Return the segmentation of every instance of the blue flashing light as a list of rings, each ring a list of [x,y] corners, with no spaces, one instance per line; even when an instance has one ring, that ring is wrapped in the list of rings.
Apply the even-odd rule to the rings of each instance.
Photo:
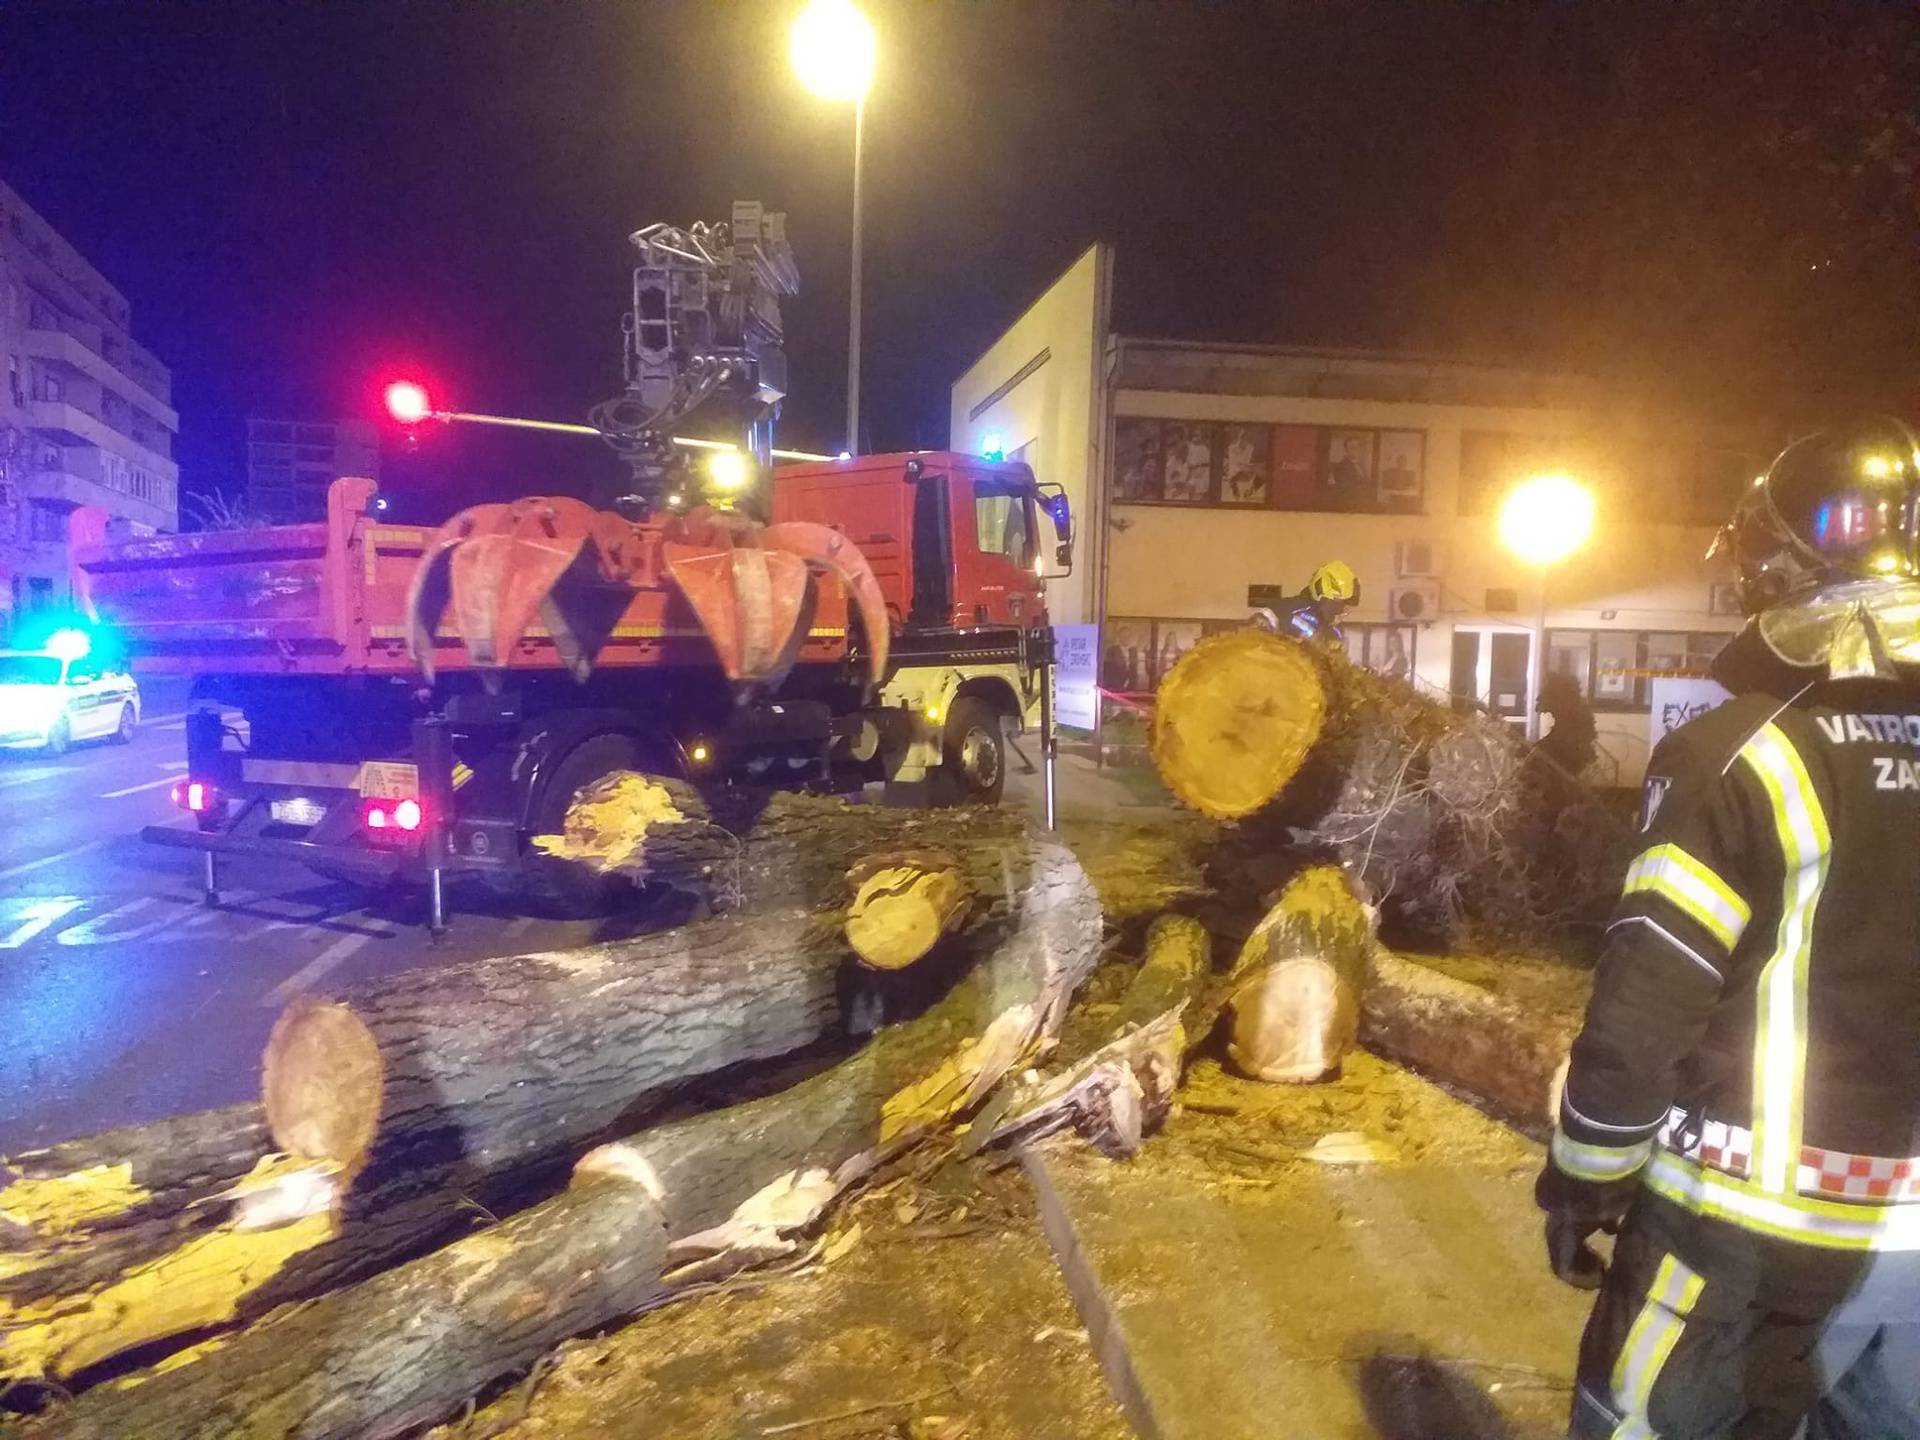
[[[1003,438],[999,432],[989,432],[983,439],[980,452],[983,458],[995,461],[1002,461],[1005,457],[1005,447]]]
[[[55,632],[48,637],[44,647],[47,653],[59,659],[71,662],[83,658],[89,654],[92,648],[92,637],[84,631],[75,629],[63,629]]]

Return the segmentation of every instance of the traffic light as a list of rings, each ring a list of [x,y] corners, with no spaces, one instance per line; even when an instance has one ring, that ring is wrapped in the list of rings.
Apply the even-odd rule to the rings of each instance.
[[[431,417],[433,413],[428,393],[424,387],[416,382],[398,379],[387,386],[384,393],[386,408],[393,419],[404,425],[415,425]]]

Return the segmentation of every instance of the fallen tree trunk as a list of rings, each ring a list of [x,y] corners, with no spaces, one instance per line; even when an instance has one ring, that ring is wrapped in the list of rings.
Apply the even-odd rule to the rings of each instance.
[[[1524,1007],[1512,999],[1377,948],[1364,1001],[1362,1037],[1369,1048],[1462,1090],[1498,1113],[1540,1134],[1552,1124],[1551,1092],[1556,1071],[1565,1060],[1582,1018],[1578,1005],[1569,1003],[1560,1008]]]
[[[137,1228],[177,1212],[245,1175],[270,1149],[263,1108],[256,1104],[203,1112],[111,1130],[0,1160],[0,1172],[11,1172],[14,1178],[0,1190],[0,1252],[72,1240],[99,1231]]]
[[[924,957],[942,938],[963,923],[975,899],[958,861],[947,852],[921,852],[871,857],[849,870],[848,882],[855,888],[845,925],[847,940],[863,963],[880,970],[900,970]]]
[[[304,1437],[390,1436],[450,1410],[492,1378],[523,1368],[553,1343],[746,1264],[795,1249],[794,1233],[814,1223],[833,1198],[888,1158],[945,1127],[1037,1052],[1100,951],[1102,925],[1090,885],[1070,855],[1051,845],[1040,847],[1015,902],[1016,918],[981,961],[924,1013],[879,1031],[858,1054],[782,1092],[729,1109],[678,1121],[595,1150],[578,1164],[570,1190],[504,1223],[362,1285],[284,1310],[221,1344],[127,1386],[98,1388],[52,1414],[33,1433],[63,1437],[177,1436],[189,1440],[282,1433]]]
[[[872,869],[932,854],[984,905],[1011,889],[1005,871],[1006,856],[1026,854],[1026,825],[1016,811],[992,807],[928,810],[894,809],[799,793],[724,791],[708,796],[679,781],[622,771],[590,786],[574,800],[562,835],[537,838],[541,850],[594,872],[687,892],[725,910],[760,910],[783,907],[843,911]]]
[[[1151,753],[1164,780],[1182,802],[1216,820],[1240,824],[1236,845],[1272,849],[1287,845],[1341,861],[1392,918],[1430,934],[1453,935],[1467,919],[1516,930],[1534,930],[1601,907],[1614,879],[1603,864],[1574,874],[1562,865],[1551,884],[1535,882],[1555,834],[1544,791],[1522,779],[1526,751],[1505,722],[1475,711],[1464,712],[1352,665],[1340,649],[1247,629],[1210,636],[1181,658],[1162,683],[1156,698]]]

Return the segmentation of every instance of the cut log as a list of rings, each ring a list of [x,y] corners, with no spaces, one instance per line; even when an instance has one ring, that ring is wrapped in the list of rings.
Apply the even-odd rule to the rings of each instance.
[[[1229,1061],[1248,1077],[1276,1083],[1312,1082],[1335,1075],[1357,1036],[1360,1005],[1373,938],[1372,918],[1341,868],[1315,865],[1296,876],[1246,942],[1229,978]]]
[[[900,970],[924,957],[940,939],[961,924],[972,906],[974,898],[955,858],[944,852],[923,852],[892,857],[869,857],[847,875],[854,893],[845,924],[847,940],[862,963],[879,970]]]
[[[1092,889],[1070,854],[1046,844],[1035,855],[1013,906],[1015,917],[980,962],[924,1013],[880,1030],[859,1053],[787,1090],[728,1109],[677,1121],[597,1149],[580,1162],[567,1193],[370,1282],[280,1312],[228,1341],[122,1387],[102,1387],[55,1411],[31,1433],[83,1440],[159,1434],[197,1440],[290,1433],[306,1440],[394,1435],[446,1412],[496,1377],[522,1369],[551,1345],[747,1263],[794,1250],[793,1232],[814,1222],[831,1199],[886,1159],[950,1125],[1041,1046],[1100,951],[1102,924]]]
[[[606,1181],[578,1186],[532,1210],[326,1299],[283,1309],[255,1326],[136,1383],[100,1387],[46,1417],[30,1433],[52,1437],[193,1440],[214,1437],[390,1437],[442,1418],[500,1374],[527,1369],[561,1339],[644,1307],[661,1292],[667,1240],[658,1212],[635,1185]]]
[[[1464,1091],[1497,1113],[1539,1134],[1552,1125],[1555,1072],[1565,1061],[1581,1020],[1580,1003],[1572,998],[1553,1003],[1536,998],[1525,1007],[1516,1000],[1379,949],[1374,956],[1364,1002],[1363,1039],[1369,1048]]]
[[[1286,847],[1341,860],[1401,929],[1453,937],[1468,920],[1511,931],[1540,931],[1573,917],[1596,918],[1610,902],[1619,871],[1582,850],[1580,866],[1555,862],[1559,848],[1540,788],[1522,781],[1526,750],[1505,722],[1478,712],[1464,712],[1352,665],[1336,645],[1306,643],[1250,629],[1209,637],[1180,659],[1162,683],[1156,699],[1151,751],[1162,776],[1180,800],[1210,818],[1242,824],[1234,844],[1268,851]]]

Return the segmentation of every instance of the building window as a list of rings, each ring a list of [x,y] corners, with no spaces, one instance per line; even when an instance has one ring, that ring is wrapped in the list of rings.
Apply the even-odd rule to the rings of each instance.
[[[1424,509],[1425,433],[1419,430],[1250,424],[1123,417],[1116,422],[1112,494],[1115,502],[1360,513],[1420,514]]]
[[[1551,671],[1571,676],[1597,711],[1638,711],[1650,704],[1648,681],[1666,675],[1703,676],[1731,635],[1720,632],[1654,632],[1619,630],[1553,630],[1548,633],[1548,664]]]
[[[1344,642],[1349,659],[1357,666],[1389,679],[1412,682],[1417,641],[1417,626],[1343,621]]]
[[[27,515],[28,523],[28,540],[36,542],[64,542],[67,537],[67,508],[54,502],[35,499],[29,502]]]

